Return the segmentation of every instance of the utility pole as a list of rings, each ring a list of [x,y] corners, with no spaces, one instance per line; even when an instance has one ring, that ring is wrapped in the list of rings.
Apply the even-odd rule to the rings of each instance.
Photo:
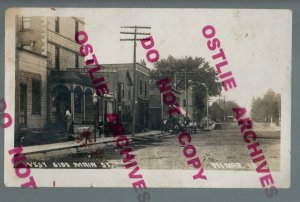
[[[206,87],[207,101],[207,105],[206,103],[207,107],[207,131],[208,129],[209,122],[208,115],[208,109],[209,105],[208,107],[209,103],[208,90],[207,85]]]
[[[280,122],[281,124],[281,100],[280,102],[281,98],[280,94],[278,94],[278,124],[281,125]]]
[[[221,120],[220,115],[221,115],[220,112],[220,95],[219,93],[218,106],[218,120],[220,124],[221,121],[220,118]]]
[[[185,66],[185,93],[186,107],[186,119],[188,119],[188,96],[187,81],[187,69]]]
[[[136,41],[139,41],[143,39],[144,38],[137,38],[137,35],[152,35],[149,33],[145,33],[137,32],[138,29],[151,29],[151,27],[145,26],[121,26],[121,28],[130,29],[134,29],[134,32],[119,32],[122,34],[128,34],[133,35],[133,40],[132,38],[126,39],[120,39],[120,41],[132,41],[134,42],[133,55],[133,95],[133,113],[132,132],[132,136],[136,135],[135,134],[136,116],[136,109],[137,99],[136,92],[137,88],[136,74]]]

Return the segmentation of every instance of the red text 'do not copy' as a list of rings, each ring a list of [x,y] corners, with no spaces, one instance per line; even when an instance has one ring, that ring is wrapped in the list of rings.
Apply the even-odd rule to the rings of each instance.
[[[196,155],[196,150],[195,146],[191,144],[191,140],[192,140],[191,136],[189,132],[184,132],[180,134],[178,138],[178,142],[183,146],[184,146],[183,153],[186,158],[188,158],[187,163],[188,165],[192,165],[195,169],[199,169],[199,170],[193,177],[194,180],[198,179],[202,179],[207,180],[207,178],[204,174],[203,176],[204,170],[201,166],[201,162],[200,159]],[[178,103],[177,101],[176,103],[176,97],[174,93],[172,92],[172,88],[169,83],[169,79],[167,78],[163,78],[156,82],[158,86],[163,97],[163,101],[165,105],[169,106],[171,108],[167,111],[170,116],[175,113],[176,114],[181,114],[180,107]],[[148,61],[154,63],[152,62],[157,62],[159,58],[159,54],[157,50],[153,49],[154,45],[154,41],[152,36],[151,36],[141,40],[142,47],[148,50],[146,56]],[[147,49],[152,49],[150,50]]]

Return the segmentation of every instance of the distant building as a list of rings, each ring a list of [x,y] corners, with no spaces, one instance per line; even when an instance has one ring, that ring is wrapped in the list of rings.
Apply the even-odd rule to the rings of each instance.
[[[153,87],[150,91],[149,98],[150,101],[149,106],[149,110],[151,111],[150,116],[150,129],[154,129],[157,130],[161,129],[162,120],[169,119],[170,117],[167,111],[171,108],[170,107],[163,104],[162,95],[159,90],[160,89],[154,88]],[[175,94],[176,98],[176,103],[178,103],[182,114],[177,116],[174,112],[174,117],[177,118],[183,119],[186,115],[185,107],[186,107],[185,95],[185,91],[179,91],[174,88],[172,88],[172,92]],[[190,106],[189,112],[193,112],[192,105],[192,98],[190,102],[189,100]],[[192,113],[187,115],[190,117],[191,118]]]

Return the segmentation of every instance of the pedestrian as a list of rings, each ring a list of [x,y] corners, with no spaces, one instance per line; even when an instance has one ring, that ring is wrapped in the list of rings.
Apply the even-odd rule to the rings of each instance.
[[[175,129],[175,134],[178,134],[179,130],[179,126],[176,122],[174,129],[175,127],[174,131]]]
[[[164,119],[163,124],[164,132],[167,132],[167,119]]]
[[[193,122],[191,120],[189,123],[189,131],[192,135],[193,131]]]
[[[72,124],[72,117],[71,119],[72,115],[71,112],[70,112],[68,107],[66,107],[65,117],[66,121],[66,129],[67,135],[69,133],[71,124]]]
[[[196,134],[197,130],[197,123],[194,119],[193,124],[194,133]]]

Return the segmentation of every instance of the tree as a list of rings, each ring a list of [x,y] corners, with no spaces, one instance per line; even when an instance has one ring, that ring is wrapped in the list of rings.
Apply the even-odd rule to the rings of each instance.
[[[162,78],[169,78],[171,85],[178,90],[192,90],[192,94],[193,98],[196,115],[196,118],[198,122],[206,111],[204,109],[206,105],[205,101],[206,99],[206,87],[208,90],[208,96],[214,96],[219,95],[221,91],[221,85],[218,81],[217,74],[214,69],[203,58],[199,57],[194,58],[190,57],[179,58],[177,59],[170,55],[167,59],[161,59],[159,62],[155,63],[154,70],[151,71],[150,76],[152,86],[155,86],[156,81]]]
[[[266,122],[270,123],[271,122],[275,122],[277,125],[280,121],[280,114],[281,98],[280,94],[276,93],[272,90],[270,89],[264,94],[263,98],[258,97],[257,99],[253,98],[252,103],[251,116],[254,121],[261,122]]]

